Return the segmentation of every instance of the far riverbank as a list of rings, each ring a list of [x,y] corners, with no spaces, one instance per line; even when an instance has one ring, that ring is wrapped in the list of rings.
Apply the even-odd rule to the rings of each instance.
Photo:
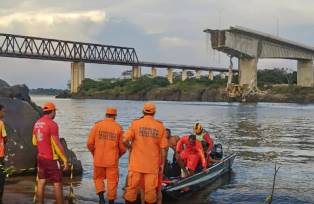
[[[170,101],[187,101],[210,102],[260,102],[283,103],[314,103],[314,88],[310,87],[299,87],[294,84],[278,84],[260,85],[257,91],[244,97],[229,97],[229,95],[226,87],[227,79],[221,79],[217,78],[211,81],[205,78],[197,79],[189,79],[185,81],[176,81],[170,85],[166,78],[161,77],[151,78],[148,76],[144,76],[135,81],[128,79],[105,79],[99,80],[85,79],[80,87],[78,94],[69,94],[69,92],[64,92],[58,95],[57,98],[91,99],[118,100],[136,100],[143,101],[147,100]]]

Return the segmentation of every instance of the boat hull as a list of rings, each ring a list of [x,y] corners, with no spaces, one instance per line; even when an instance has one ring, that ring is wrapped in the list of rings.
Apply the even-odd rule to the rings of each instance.
[[[218,178],[227,173],[228,172],[230,172],[233,164],[233,162],[236,156],[236,154],[232,154],[226,157],[225,157],[223,162],[214,164],[213,166],[209,167],[207,172],[201,172],[196,174],[192,176],[181,180],[172,184],[163,187],[162,192],[165,197],[169,197],[173,199],[179,199],[183,198],[196,191],[198,191],[203,188],[207,186]]]

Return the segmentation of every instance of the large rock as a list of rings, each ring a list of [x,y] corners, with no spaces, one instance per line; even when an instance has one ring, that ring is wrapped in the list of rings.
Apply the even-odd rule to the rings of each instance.
[[[26,170],[33,170],[36,164],[36,150],[32,144],[32,133],[33,125],[37,119],[40,115],[28,102],[17,99],[6,98],[0,97],[0,104],[4,105],[6,110],[6,115],[4,120],[7,132],[6,156],[5,163],[7,167],[11,166],[19,172]]]
[[[42,114],[41,109],[37,105],[30,101],[28,88],[24,85],[18,85],[9,87],[4,81],[0,80],[0,104],[5,105],[6,113],[4,120],[8,136],[8,140],[6,146],[6,156],[5,163],[6,167],[13,167],[15,174],[19,174],[31,172],[34,172],[36,165],[36,148],[32,144],[32,134],[33,126],[36,121]],[[61,141],[65,149],[67,156],[70,158],[74,165],[75,175],[79,175],[82,174],[82,167],[81,162],[77,159],[75,154],[70,150],[67,147],[65,140],[61,138]]]
[[[30,102],[29,90],[27,86],[25,85],[17,85],[10,87],[4,85],[6,84],[3,84],[0,82],[0,96],[10,98],[16,98],[25,101]],[[1,87],[1,83],[2,85]]]

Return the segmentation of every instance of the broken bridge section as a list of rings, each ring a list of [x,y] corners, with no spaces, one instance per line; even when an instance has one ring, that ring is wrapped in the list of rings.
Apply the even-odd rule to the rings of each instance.
[[[299,61],[297,69],[298,78],[297,82],[298,86],[309,87],[314,87],[314,70],[313,66],[314,48],[309,46],[298,43],[275,36],[265,33],[242,27],[236,26],[226,30],[217,30],[207,29],[203,31],[211,34],[211,42],[212,48],[225,53],[230,56],[237,57],[239,60],[239,84],[248,86],[254,89],[257,85],[257,65],[258,59],[263,59],[267,58],[274,59],[290,59]]]

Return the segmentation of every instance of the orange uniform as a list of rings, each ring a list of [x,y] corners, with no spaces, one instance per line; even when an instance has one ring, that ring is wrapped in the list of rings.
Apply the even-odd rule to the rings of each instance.
[[[206,162],[201,142],[197,140],[195,140],[195,144],[193,147],[189,142],[189,136],[187,135],[182,137],[180,137],[182,138],[178,141],[176,149],[177,152],[180,153],[180,157],[185,163],[188,169],[190,169],[194,171],[196,169],[199,162],[201,159],[201,162],[204,169],[206,166]],[[185,148],[183,151],[183,146],[185,146]]]
[[[128,130],[124,135],[124,141],[132,141],[132,154],[130,155],[129,164],[128,182],[125,193],[124,198],[130,202],[134,202],[137,197],[137,190],[140,184],[141,178],[144,182],[145,192],[145,201],[149,203],[154,203],[157,199],[157,194],[156,189],[158,185],[158,177],[160,166],[160,162],[161,148],[168,148],[168,141],[166,137],[166,131],[164,126],[162,122],[156,120],[150,115],[146,115],[141,118],[133,121]]]
[[[116,199],[117,189],[119,177],[118,169],[119,159],[125,152],[127,150],[122,142],[122,138],[123,132],[122,127],[112,118],[107,118],[103,120],[96,123],[92,129],[88,137],[87,146],[90,151],[93,155],[94,163],[94,181],[97,194],[105,191],[104,184],[104,179],[107,179],[108,199],[112,200]]]
[[[0,120],[0,158],[4,157],[5,154],[5,150],[4,139],[7,135],[4,124],[2,120]]]

